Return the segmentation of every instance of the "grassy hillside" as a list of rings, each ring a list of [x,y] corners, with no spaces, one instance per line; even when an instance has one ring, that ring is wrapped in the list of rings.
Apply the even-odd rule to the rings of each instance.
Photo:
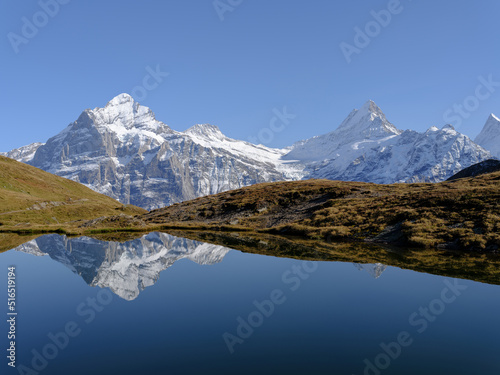
[[[48,173],[28,165],[0,156],[0,230],[5,230],[9,228],[44,228],[67,227],[76,221],[89,220],[99,217],[121,214],[133,215],[145,213],[146,211],[134,206],[126,206],[106,196],[97,193],[80,184]]]
[[[441,247],[451,249],[463,249],[496,252],[500,245],[500,172],[480,176],[435,184],[403,184],[379,185],[367,183],[318,180],[266,183],[201,198],[153,211],[142,218],[149,224],[183,223],[204,226],[222,226],[226,229],[253,229],[266,232],[301,236],[318,239],[339,240],[369,240],[408,246],[431,247]]]
[[[415,247],[434,247],[451,249],[498,252],[500,248],[500,172],[434,184],[403,184],[381,185],[366,183],[323,180],[265,183],[184,202],[150,212],[131,206],[126,207],[110,198],[96,193],[80,184],[58,177],[10,159],[0,157],[0,232],[16,231],[20,232],[53,231],[58,230],[71,234],[86,234],[174,229],[241,231],[250,231],[299,236],[305,238],[332,241],[368,241]]]

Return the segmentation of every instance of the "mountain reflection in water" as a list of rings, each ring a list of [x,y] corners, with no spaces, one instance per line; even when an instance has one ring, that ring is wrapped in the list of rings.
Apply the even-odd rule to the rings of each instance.
[[[113,293],[126,300],[134,300],[145,287],[151,286],[158,280],[160,273],[168,268],[181,259],[188,259],[201,265],[210,265],[220,262],[230,250],[229,248],[177,237],[164,233],[155,232],[134,240],[122,243],[102,241],[88,237],[72,238],[53,234],[40,237],[16,248],[15,250],[38,256],[48,255],[53,259],[63,264],[73,272],[81,276],[88,285],[109,288]]]

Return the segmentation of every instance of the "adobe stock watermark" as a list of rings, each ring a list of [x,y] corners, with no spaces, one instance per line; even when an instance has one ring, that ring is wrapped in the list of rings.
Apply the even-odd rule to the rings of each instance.
[[[157,64],[154,70],[151,66],[147,66],[146,69],[147,74],[143,78],[140,85],[135,86],[131,91],[131,96],[137,101],[141,101],[147,98],[149,92],[154,90],[159,87],[159,86],[170,73],[161,71],[159,63]]]
[[[212,4],[221,22],[225,20],[225,14],[228,12],[232,13],[233,11],[243,3],[243,0],[214,0]]]
[[[22,24],[20,34],[13,32],[8,32],[7,37],[16,55],[20,52],[20,46],[24,44],[28,44],[30,40],[34,38],[39,32],[39,31],[49,23],[50,19],[56,17],[59,13],[62,5],[68,4],[71,0],[40,0],[38,3],[40,10],[36,12],[30,17],[22,17],[21,20]]]
[[[107,289],[101,289],[95,297],[89,297],[83,302],[76,306],[75,313],[82,321],[79,323],[73,320],[66,323],[60,331],[54,333],[50,331],[47,335],[47,342],[42,348],[35,348],[31,350],[32,358],[30,363],[30,367],[22,364],[16,367],[20,375],[37,375],[49,366],[49,362],[54,360],[58,356],[60,352],[66,349],[69,345],[71,340],[80,335],[84,326],[92,323],[95,319],[98,313],[102,312],[113,300],[113,294]]]
[[[236,318],[237,325],[235,329],[234,333],[224,332],[222,338],[231,354],[235,353],[235,347],[237,344],[241,345],[252,336],[256,329],[262,326],[265,320],[271,317],[275,312],[277,307],[285,303],[287,299],[287,292],[280,288],[270,291],[269,298],[261,301],[253,300],[253,309],[244,319],[241,315]],[[286,284],[288,292],[295,292],[301,287],[302,282],[310,278],[311,274],[318,270],[318,266],[317,262],[311,261],[304,261],[299,265],[295,264],[288,270],[283,273],[281,279],[285,286]]]
[[[489,99],[500,85],[500,81],[495,81],[491,73],[487,78],[480,76],[477,79],[479,83],[476,87],[473,94],[468,96],[460,103],[454,103],[452,107],[446,110],[443,114],[443,119],[445,123],[450,124],[457,128],[461,126],[464,119],[470,118],[471,114],[479,109],[481,103]]]
[[[274,116],[271,119],[268,127],[263,128],[258,132],[257,137],[251,136],[246,139],[253,144],[260,144],[264,145],[268,144],[273,141],[275,135],[285,130],[285,128],[298,116],[288,112],[285,105],[282,110],[275,108],[272,111]]]
[[[380,11],[371,10],[370,13],[372,19],[365,24],[361,29],[358,25],[354,29],[354,35],[352,44],[345,42],[341,42],[339,46],[347,63],[351,63],[353,54],[359,55],[364,49],[368,47],[372,40],[380,35],[383,29],[387,28],[393,20],[393,16],[400,14],[404,9],[404,8],[400,0],[390,0],[387,4],[386,9],[378,10]]]
[[[434,299],[426,306],[420,306],[418,310],[409,315],[408,321],[410,326],[416,328],[416,333],[421,334],[425,332],[434,321],[445,312],[447,306],[455,301],[468,287],[465,285],[459,284],[459,280],[455,279],[451,280],[445,278],[444,282],[445,286],[441,292],[439,298]],[[411,346],[415,338],[410,331],[405,330],[398,333],[394,341],[387,343],[380,343],[381,352],[372,359],[365,358],[363,362],[365,366],[364,368],[363,375],[381,375],[384,370],[388,369],[392,362],[396,360],[401,356],[403,349]]]

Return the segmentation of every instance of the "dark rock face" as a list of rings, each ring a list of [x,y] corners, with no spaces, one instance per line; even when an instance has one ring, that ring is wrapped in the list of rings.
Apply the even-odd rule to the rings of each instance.
[[[490,159],[485,161],[478,163],[466,168],[449,178],[448,181],[456,180],[462,178],[473,177],[484,174],[491,173],[498,171],[500,171],[500,160]]]

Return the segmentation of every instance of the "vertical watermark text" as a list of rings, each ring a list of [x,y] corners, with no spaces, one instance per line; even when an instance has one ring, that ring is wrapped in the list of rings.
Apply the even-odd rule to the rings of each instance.
[[[7,349],[7,353],[8,365],[12,367],[16,367],[16,335],[17,313],[16,300],[17,296],[16,281],[16,266],[8,266],[7,291],[7,297],[8,295],[7,304],[7,315],[8,331],[7,336],[9,348]]]

